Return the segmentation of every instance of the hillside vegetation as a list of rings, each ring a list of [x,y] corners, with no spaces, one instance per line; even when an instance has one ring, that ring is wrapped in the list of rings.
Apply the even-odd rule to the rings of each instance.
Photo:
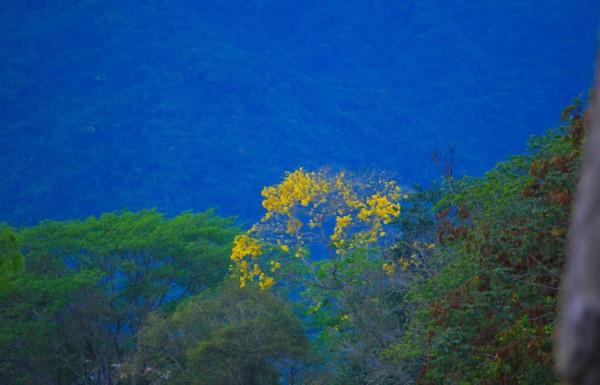
[[[582,103],[577,101],[563,112],[563,125],[531,140],[528,153],[509,158],[481,177],[454,178],[449,168],[438,185],[404,191],[385,174],[323,169],[312,171],[302,169],[286,174],[280,183],[263,189],[265,214],[259,222],[244,232],[232,218],[221,218],[212,211],[167,217],[155,210],[114,212],[82,220],[46,221],[32,227],[2,227],[0,308],[0,382],[4,384],[282,384],[555,384],[551,347],[559,283],[564,261],[564,249],[587,121]],[[439,158],[440,164],[450,165],[451,159]]]
[[[334,0],[325,2],[300,0],[220,1],[94,0],[5,0],[0,15],[0,129],[0,221],[33,225],[46,218],[58,220],[81,219],[126,207],[135,212],[152,206],[172,217],[185,210],[203,211],[214,206],[221,216],[235,215],[252,222],[261,216],[260,191],[263,186],[277,183],[283,173],[301,167],[313,171],[326,164],[353,170],[376,169],[396,172],[402,184],[427,183],[438,176],[436,167],[430,162],[432,151],[456,144],[456,175],[479,175],[510,154],[523,151],[528,136],[553,126],[557,115],[551,115],[590,84],[593,71],[598,5],[594,0],[572,0],[566,5],[560,2],[491,0],[483,2],[428,0],[393,2],[386,0]]]

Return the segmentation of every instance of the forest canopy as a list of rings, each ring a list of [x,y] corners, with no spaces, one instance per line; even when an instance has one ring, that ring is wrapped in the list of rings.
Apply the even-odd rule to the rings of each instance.
[[[584,103],[578,100],[564,111],[561,126],[531,140],[528,153],[511,157],[480,177],[454,178],[451,172],[429,188],[402,189],[388,175],[324,169],[312,171],[301,169],[284,174],[280,182],[263,190],[264,217],[245,232],[235,218],[221,218],[211,210],[201,213],[185,212],[170,218],[154,209],[113,212],[82,220],[46,221],[32,227],[1,228],[0,351],[0,382],[8,384],[314,384],[439,384],[558,383],[553,369],[552,340],[569,219],[588,121]]]

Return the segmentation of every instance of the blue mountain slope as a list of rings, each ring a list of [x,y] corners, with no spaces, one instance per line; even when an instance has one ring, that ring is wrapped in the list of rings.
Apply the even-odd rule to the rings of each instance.
[[[458,173],[480,174],[507,155],[524,150],[527,138],[557,124],[561,108],[591,85],[599,5],[594,1],[529,1],[443,2],[439,0],[413,1],[259,1],[223,0],[218,2],[105,0],[67,1],[20,0],[5,2],[0,18],[0,139],[0,219],[17,224],[47,218],[73,218],[128,207],[132,209],[155,207],[173,214],[186,209],[203,210],[216,205],[220,214],[239,215],[250,222],[259,216],[261,186],[277,182],[284,171],[299,167],[316,168],[325,164],[355,169],[376,168],[397,172],[403,183],[426,182],[438,174],[431,160],[432,151],[456,144]]]

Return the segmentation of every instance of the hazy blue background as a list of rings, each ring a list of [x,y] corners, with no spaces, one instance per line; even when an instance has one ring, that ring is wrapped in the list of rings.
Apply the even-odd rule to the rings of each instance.
[[[204,210],[215,205],[221,215],[235,215],[252,222],[260,213],[260,189],[279,180],[285,170],[331,165],[353,169],[374,168],[396,172],[402,184],[426,183],[440,174],[431,160],[433,150],[456,144],[456,173],[479,175],[508,155],[524,151],[528,137],[558,125],[561,109],[591,86],[600,6],[598,0],[464,0],[395,1],[391,0],[297,1],[275,0],[158,1],[148,0],[3,0],[0,17],[0,218],[13,224],[34,223],[44,218],[77,218],[128,207],[133,210],[154,207],[174,215],[185,209]]]

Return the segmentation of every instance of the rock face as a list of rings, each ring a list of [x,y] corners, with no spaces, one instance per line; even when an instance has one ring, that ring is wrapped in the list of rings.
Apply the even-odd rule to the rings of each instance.
[[[571,230],[571,238],[569,242],[566,271],[563,282],[561,311],[557,336],[557,367],[566,384],[600,384],[600,378],[600,99],[596,93],[593,98],[590,110],[591,116],[591,123],[579,187],[578,196],[572,217]],[[599,73],[600,61],[597,60],[596,71],[596,91],[600,85]]]

